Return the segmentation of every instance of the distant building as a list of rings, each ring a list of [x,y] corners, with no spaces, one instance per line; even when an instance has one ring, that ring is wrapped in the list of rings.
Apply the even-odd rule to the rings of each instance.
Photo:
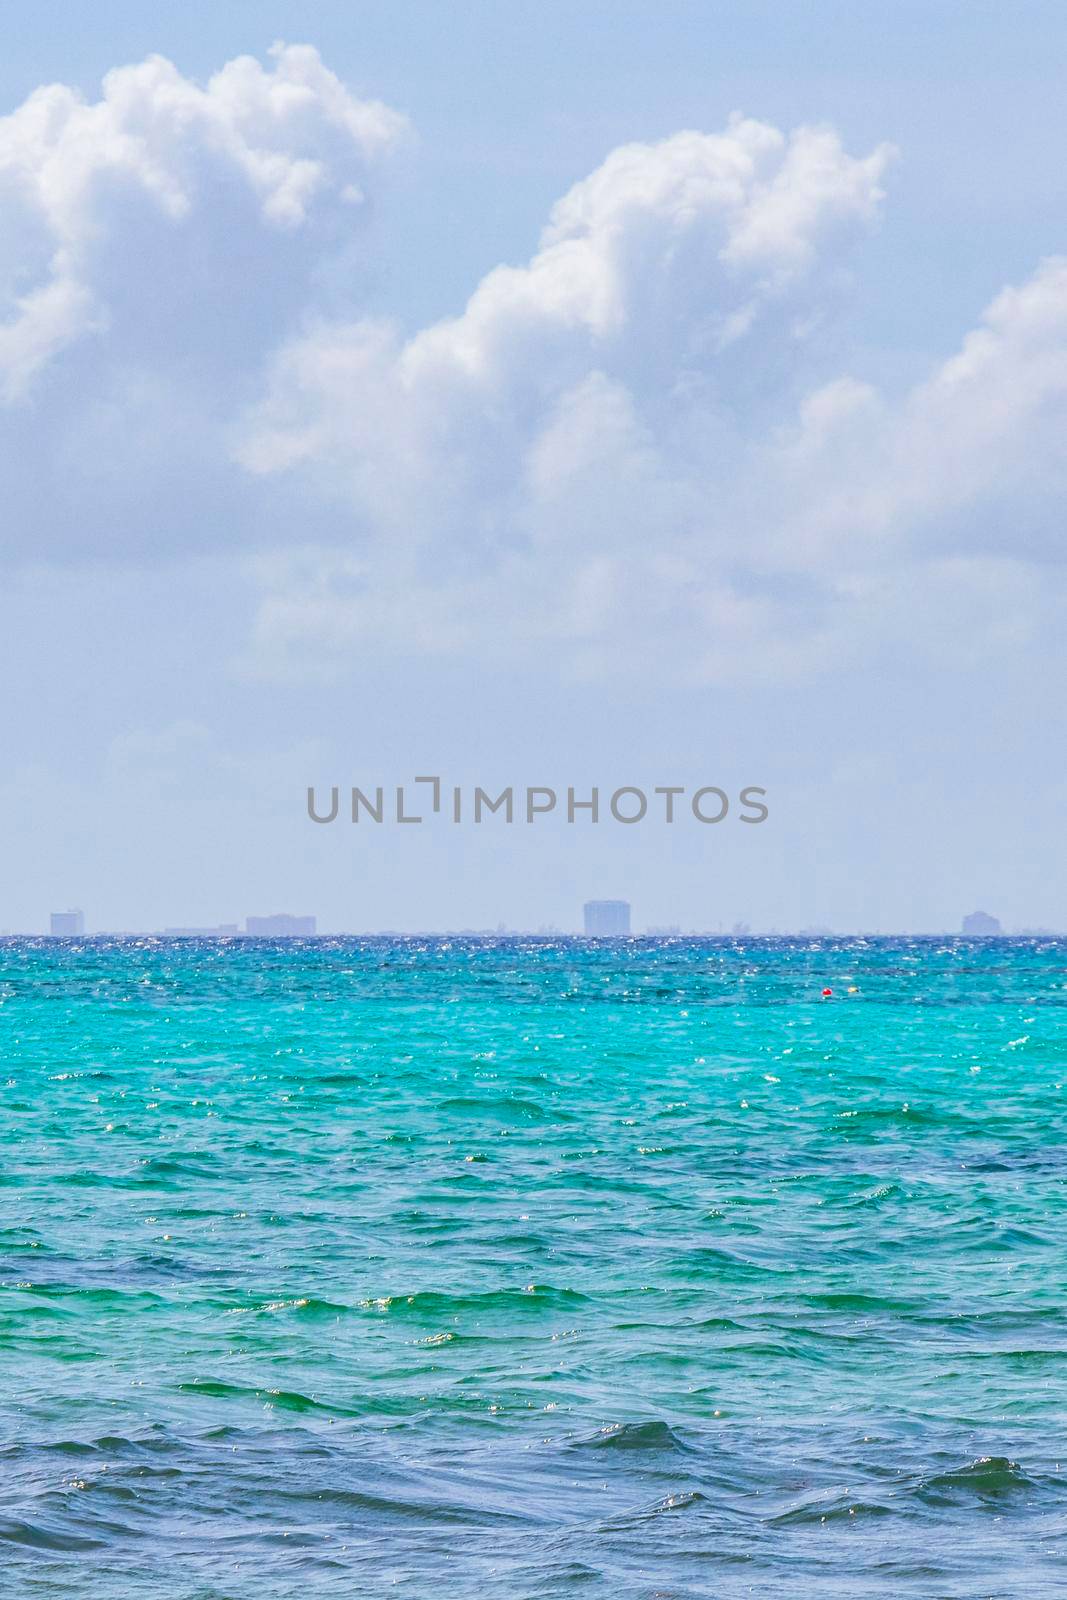
[[[681,926],[676,925],[649,925],[646,931],[649,936],[663,938],[676,937],[681,935]]]
[[[1000,922],[997,918],[982,911],[976,911],[962,918],[962,934],[973,937],[990,937],[999,935],[1002,931]]]
[[[316,932],[316,918],[312,916],[296,916],[288,914],[274,914],[269,916],[255,917],[248,917],[245,924],[247,935],[267,938],[284,937],[306,938],[314,936]]]
[[[193,926],[164,927],[162,936],[169,937],[231,937],[239,934],[238,923],[199,927]]]
[[[53,937],[79,937],[84,935],[84,912],[78,908],[62,912],[53,912],[50,916],[50,932]]]
[[[630,931],[630,904],[622,900],[589,901],[584,906],[584,930],[587,937],[629,936]]]

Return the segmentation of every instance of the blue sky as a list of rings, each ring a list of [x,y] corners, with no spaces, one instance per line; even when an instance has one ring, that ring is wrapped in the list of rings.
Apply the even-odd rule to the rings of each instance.
[[[0,487],[5,501],[0,646],[5,682],[0,803],[9,850],[0,897],[0,929],[42,928],[50,908],[83,903],[92,928],[211,923],[284,907],[317,912],[324,928],[575,925],[585,897],[627,895],[644,923],[940,929],[980,903],[1012,924],[1063,925],[1062,448],[1067,361],[1065,113],[1055,68],[1067,27],[1054,5],[455,5],[98,6],[81,22],[46,8],[10,5],[1,74]],[[765,828],[314,830],[303,817],[304,785],[396,783],[426,770],[468,785],[764,784],[773,810]]]

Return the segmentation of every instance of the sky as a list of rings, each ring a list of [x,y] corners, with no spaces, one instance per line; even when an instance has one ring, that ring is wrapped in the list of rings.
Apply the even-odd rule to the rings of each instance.
[[[0,710],[0,931],[44,931],[50,911],[81,905],[90,931],[226,923],[276,911],[317,914],[322,931],[577,927],[587,898],[629,898],[637,927],[942,931],[980,907],[1012,927],[1066,927],[1063,522],[1067,380],[1067,116],[1057,70],[1067,39],[1062,5],[982,3],[526,3],[98,4],[82,16],[11,0],[0,59]],[[352,785],[391,795],[420,775],[517,796],[517,820],[350,823],[343,804]],[[614,821],[607,800],[619,787],[720,787],[734,800],[727,818]],[[306,789],[342,791],[342,816],[326,827],[308,820]],[[602,818],[566,822],[564,795],[597,787]],[[553,787],[558,811],[526,824],[521,808],[527,787]],[[736,798],[747,785],[766,790],[767,821],[746,826]]]

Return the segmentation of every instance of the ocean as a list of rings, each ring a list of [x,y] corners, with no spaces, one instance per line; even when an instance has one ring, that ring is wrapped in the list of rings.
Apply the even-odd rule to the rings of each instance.
[[[350,939],[305,941],[4,941],[0,953],[0,1593],[110,1600],[269,1600],[373,1596],[686,1600],[690,1597],[1060,1597],[1067,1583],[1067,943],[1051,940]]]

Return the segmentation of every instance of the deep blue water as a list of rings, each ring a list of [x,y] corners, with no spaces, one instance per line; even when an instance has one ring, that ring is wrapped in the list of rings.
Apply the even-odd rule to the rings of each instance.
[[[236,1600],[305,1596],[590,1597],[1053,1597],[1067,1588],[1067,945],[1060,941],[524,941],[102,942],[0,943],[0,1586],[4,1595]]]

